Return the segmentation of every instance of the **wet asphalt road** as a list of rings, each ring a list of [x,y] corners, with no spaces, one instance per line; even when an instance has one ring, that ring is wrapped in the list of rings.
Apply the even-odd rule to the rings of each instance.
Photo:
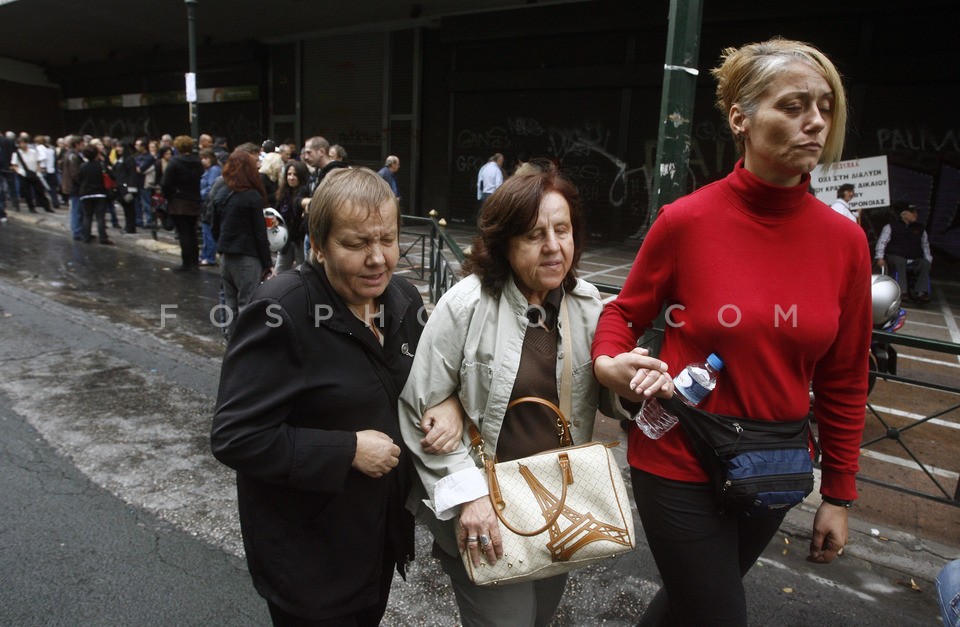
[[[243,569],[232,474],[210,457],[207,439],[222,350],[218,331],[209,323],[208,311],[217,301],[216,271],[178,277],[163,269],[176,264],[176,257],[148,252],[126,240],[113,247],[73,243],[64,234],[11,221],[0,232],[0,503],[0,625],[62,624],[257,625],[269,620]],[[958,552],[902,533],[871,537],[869,521],[853,521],[854,532],[845,555],[831,566],[812,566],[803,560],[813,508],[806,505],[796,509],[746,580],[752,625],[936,625],[937,611],[931,581],[941,563]],[[614,562],[573,574],[556,625],[633,624],[658,587],[657,574],[638,523],[638,550]],[[429,537],[418,529],[418,558],[406,583],[396,579],[385,625],[455,625],[458,621],[452,594],[429,552]],[[161,304],[177,305],[176,317],[160,327]]]

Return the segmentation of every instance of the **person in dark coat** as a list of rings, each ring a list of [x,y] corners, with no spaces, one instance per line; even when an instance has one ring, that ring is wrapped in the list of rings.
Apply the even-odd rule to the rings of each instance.
[[[414,556],[414,520],[404,507],[411,481],[409,456],[399,431],[398,396],[405,383],[422,330],[422,296],[409,282],[392,274],[399,258],[399,210],[390,188],[370,169],[349,169],[331,177],[310,204],[311,259],[297,271],[282,273],[259,286],[248,306],[243,309],[224,358],[211,438],[214,457],[237,471],[239,515],[247,560],[255,588],[267,601],[275,625],[378,625],[385,611],[394,569],[404,576],[406,563]],[[452,397],[427,411],[422,422],[428,440],[443,428],[448,444],[458,446],[463,424],[458,402]]]
[[[221,274],[224,305],[228,308],[226,335],[229,339],[233,335],[239,313],[249,302],[256,287],[271,275],[273,263],[263,213],[267,198],[257,169],[256,156],[239,146],[227,159],[222,171],[223,185],[214,185],[211,193],[211,232],[217,243],[217,250],[221,255]]]
[[[181,251],[181,265],[171,270],[175,272],[199,271],[199,244],[197,234],[197,222],[200,212],[200,182],[203,172],[203,167],[197,155],[193,154],[194,140],[188,136],[182,135],[174,138],[174,147],[179,154],[173,157],[163,172],[161,186],[161,190],[168,203],[168,211],[173,219],[178,235]]]
[[[136,200],[139,190],[138,175],[133,146],[126,142],[116,144],[116,153],[117,157],[111,169],[117,184],[117,199],[121,204],[124,215],[124,233],[136,233]]]
[[[90,145],[83,149],[82,154],[85,161],[79,168],[78,177],[78,194],[83,214],[82,219],[81,240],[89,244],[93,239],[91,232],[93,220],[97,221],[99,243],[111,246],[114,242],[108,238],[105,218],[108,200],[108,193],[104,183],[104,176],[112,177],[105,165],[99,150],[96,146]]]

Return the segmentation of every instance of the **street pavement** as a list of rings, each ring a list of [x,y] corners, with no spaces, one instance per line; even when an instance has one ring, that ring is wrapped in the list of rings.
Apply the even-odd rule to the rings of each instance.
[[[243,565],[232,473],[209,456],[208,436],[222,350],[218,335],[201,313],[216,302],[216,270],[189,277],[175,276],[163,269],[178,264],[179,249],[168,235],[115,238],[116,248],[71,242],[63,210],[56,215],[13,214],[0,230],[0,499],[0,625],[268,625],[266,608],[251,586]],[[817,497],[794,509],[758,564],[745,578],[752,625],[937,625],[938,613],[932,580],[945,562],[960,556],[957,543],[943,544],[853,516],[848,547],[834,565],[818,566],[804,561]],[[632,625],[658,588],[658,576],[638,522],[638,550],[613,562],[573,573],[555,625]],[[429,535],[418,527],[418,556],[405,583],[397,577],[384,625],[458,625],[452,593],[429,551]],[[160,328],[160,303],[177,303],[179,316]],[[597,428],[603,439],[617,436],[617,424],[605,419]],[[623,443],[616,453],[626,469]]]

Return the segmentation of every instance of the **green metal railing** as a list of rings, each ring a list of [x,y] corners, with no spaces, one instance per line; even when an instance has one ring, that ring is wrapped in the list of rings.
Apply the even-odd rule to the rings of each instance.
[[[415,228],[404,230],[414,235],[413,241],[405,240],[401,250],[401,259],[406,261],[421,280],[427,280],[431,302],[436,303],[443,294],[459,280],[459,271],[466,258],[462,249],[445,231],[445,221],[437,219],[435,212],[431,211],[431,217],[403,216],[403,225]],[[415,264],[411,256],[419,247],[421,263]]]
[[[960,401],[921,418],[903,427],[892,426],[890,422],[868,402],[867,407],[868,416],[872,416],[883,428],[883,434],[861,444],[861,449],[867,449],[887,440],[895,442],[926,476],[936,490],[930,493],[908,488],[886,481],[858,474],[857,480],[871,484],[960,508],[960,479],[954,487],[952,495],[941,483],[927,464],[923,462],[902,435],[929,424],[934,420],[952,413],[960,419]],[[960,344],[879,331],[874,331],[873,340],[889,344],[911,347],[949,355],[960,355]],[[956,395],[960,398],[960,387],[919,380],[880,372],[872,372],[880,379]]]

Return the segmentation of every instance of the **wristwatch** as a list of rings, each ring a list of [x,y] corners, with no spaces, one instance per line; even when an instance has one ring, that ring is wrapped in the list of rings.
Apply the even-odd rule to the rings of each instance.
[[[826,502],[832,505],[841,507],[850,508],[854,504],[854,500],[840,499],[823,495],[822,496],[822,501]]]

